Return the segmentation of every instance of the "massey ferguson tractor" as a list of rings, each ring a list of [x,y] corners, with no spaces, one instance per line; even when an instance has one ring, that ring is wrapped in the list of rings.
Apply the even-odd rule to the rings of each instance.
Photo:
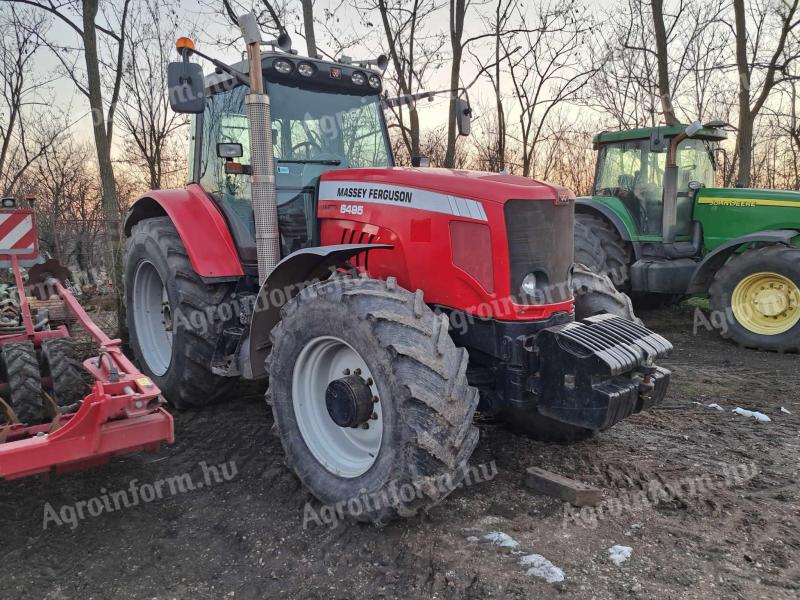
[[[139,364],[176,408],[199,406],[229,396],[240,378],[269,380],[267,396],[288,464],[314,496],[358,519],[381,523],[437,503],[458,485],[479,437],[472,418],[477,407],[543,439],[570,440],[585,437],[663,400],[671,374],[653,362],[672,349],[668,341],[636,323],[606,313],[575,321],[572,295],[574,197],[568,190],[528,179],[499,174],[438,169],[394,167],[381,100],[382,78],[373,61],[328,61],[297,56],[284,34],[265,51],[253,16],[240,19],[249,59],[232,67],[201,54],[187,37],[177,41],[182,60],[169,66],[169,95],[174,111],[194,114],[189,182],[184,189],[149,191],[132,206],[126,220],[125,294],[131,347]],[[217,72],[204,79],[201,65],[188,61],[192,54],[213,62]],[[457,98],[460,131],[468,130],[469,107]],[[397,490],[417,490],[398,501]]]
[[[576,259],[597,273],[609,273],[620,289],[635,296],[657,295],[666,301],[688,294],[708,294],[721,334],[746,347],[783,352],[800,351],[800,192],[714,187],[717,145],[727,137],[718,121],[704,126],[698,122],[691,125],[602,133],[593,138],[598,155],[593,197],[577,198],[575,231]]]

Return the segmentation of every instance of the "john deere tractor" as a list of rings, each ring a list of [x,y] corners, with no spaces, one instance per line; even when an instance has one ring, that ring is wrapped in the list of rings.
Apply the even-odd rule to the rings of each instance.
[[[592,271],[610,274],[617,287],[637,298],[656,296],[668,300],[689,294],[708,294],[712,308],[720,317],[720,334],[746,347],[783,352],[800,350],[800,192],[715,187],[715,171],[720,142],[726,138],[723,122],[704,124],[697,122],[689,125],[599,133],[593,140],[598,154],[593,196],[576,200],[575,245],[576,261],[586,264]]]

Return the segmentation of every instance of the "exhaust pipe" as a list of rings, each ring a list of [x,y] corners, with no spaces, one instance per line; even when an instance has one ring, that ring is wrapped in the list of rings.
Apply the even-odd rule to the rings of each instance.
[[[695,121],[683,132],[674,137],[669,147],[667,157],[665,169],[662,209],[662,224],[663,248],[666,255],[670,258],[675,258],[695,255],[699,250],[700,239],[699,224],[694,225],[692,235],[692,243],[675,243],[677,219],[678,172],[677,159],[677,148],[682,141],[697,134],[703,127],[700,121]]]
[[[259,284],[263,284],[280,260],[280,244],[277,214],[277,200],[273,151],[270,100],[263,83],[260,48],[262,41],[259,28],[254,14],[248,13],[239,17],[239,25],[247,47],[250,87],[250,91],[245,100],[249,124],[251,155],[251,192],[254,215]]]

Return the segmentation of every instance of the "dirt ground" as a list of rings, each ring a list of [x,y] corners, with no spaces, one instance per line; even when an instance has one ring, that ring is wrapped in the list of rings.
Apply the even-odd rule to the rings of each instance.
[[[158,453],[124,457],[94,471],[0,484],[0,562],[3,571],[2,598],[329,598],[406,597],[465,598],[800,598],[800,510],[798,486],[800,423],[800,357],[741,350],[703,329],[693,335],[693,308],[681,307],[643,313],[646,323],[673,341],[676,352],[664,363],[674,371],[672,389],[664,406],[625,421],[592,440],[569,446],[547,445],[507,433],[500,425],[480,423],[482,440],[471,462],[487,467],[485,481],[460,489],[430,513],[379,529],[364,525],[303,525],[305,504],[311,500],[283,465],[280,443],[270,432],[271,417],[261,398],[249,397],[205,410],[176,414],[177,442]],[[200,463],[228,468],[203,487],[74,521],[57,523],[54,516],[91,498],[189,473],[195,482],[207,482]],[[539,466],[603,488],[604,501],[599,512],[573,513],[557,500],[532,494],[524,485],[525,468]],[[564,572],[563,581],[551,583],[528,573],[520,558],[538,553]],[[631,547],[630,558],[618,566],[609,560],[608,549],[617,544]],[[762,411],[772,419],[765,423],[731,412],[736,407]],[[493,532],[508,534],[518,546],[498,546],[482,537]]]

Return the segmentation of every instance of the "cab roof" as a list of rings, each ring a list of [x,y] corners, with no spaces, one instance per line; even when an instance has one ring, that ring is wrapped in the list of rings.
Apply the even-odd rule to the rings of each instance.
[[[673,137],[684,131],[688,125],[677,125],[673,126],[664,126],[617,131],[605,131],[595,135],[592,140],[594,145],[616,142],[646,139],[650,139],[652,133],[658,131],[662,137]],[[692,137],[716,141],[721,141],[727,139],[727,133],[719,129],[705,128]]]

